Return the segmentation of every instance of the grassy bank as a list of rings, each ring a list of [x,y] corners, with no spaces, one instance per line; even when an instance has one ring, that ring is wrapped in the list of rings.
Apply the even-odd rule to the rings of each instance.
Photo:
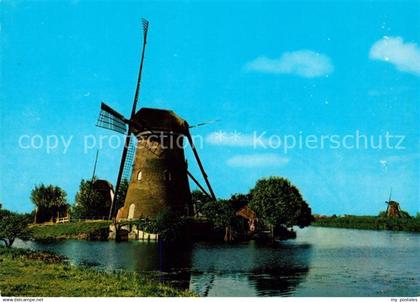
[[[88,239],[91,237],[100,237],[102,232],[107,230],[111,222],[112,221],[108,221],[99,220],[95,221],[88,221],[74,222],[58,224],[34,225],[30,226],[34,240],[38,240],[63,239]]]
[[[42,252],[35,252],[27,250],[0,247],[0,287],[2,296],[39,296],[52,297],[56,296],[73,297],[108,297],[121,296],[125,297],[132,296],[192,296],[191,292],[178,290],[151,280],[136,273],[108,273],[96,271],[92,269],[72,266],[66,263],[63,257],[48,253]]]
[[[367,216],[355,216],[349,215],[342,217],[329,217],[317,219],[312,225],[314,226],[329,227],[345,228],[360,229],[383,230],[401,231],[416,232],[420,232],[420,218],[391,218],[387,217]]]

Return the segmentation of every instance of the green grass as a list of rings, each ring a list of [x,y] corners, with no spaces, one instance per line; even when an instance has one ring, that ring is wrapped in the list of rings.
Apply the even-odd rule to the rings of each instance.
[[[114,297],[155,296],[194,296],[190,291],[181,291],[164,284],[159,283],[137,273],[107,273],[87,268],[72,266],[65,262],[63,257],[44,252],[35,252],[27,250],[0,247],[0,287],[2,296],[31,296],[54,297]]]
[[[332,217],[322,218],[312,223],[313,226],[330,227],[347,228],[360,229],[383,230],[401,231],[416,232],[420,232],[420,218],[392,218],[388,217],[366,216],[357,216],[349,215],[344,217]]]
[[[111,223],[111,221],[102,221],[87,221],[75,222],[56,224],[34,225],[30,226],[34,240],[38,240],[61,239],[89,239],[90,235],[103,229],[107,229]]]

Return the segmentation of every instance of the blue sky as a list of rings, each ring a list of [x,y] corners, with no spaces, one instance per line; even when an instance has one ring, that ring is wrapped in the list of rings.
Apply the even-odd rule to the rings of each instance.
[[[287,177],[299,188],[315,213],[334,214],[376,214],[383,209],[391,187],[402,208],[413,214],[419,211],[420,199],[419,103],[420,91],[420,1],[414,1],[304,1],[147,1],[112,2],[70,1],[23,2],[2,0],[1,5],[1,77],[0,81],[1,115],[1,180],[0,201],[6,208],[23,212],[33,208],[29,198],[31,189],[38,183],[51,183],[64,187],[72,203],[81,178],[91,177],[96,148],[84,151],[84,135],[113,135],[109,131],[95,127],[101,100],[128,116],[135,89],[141,43],[141,16],[151,21],[139,106],[169,108],[193,124],[208,120],[221,119],[216,123],[194,129],[193,134],[204,136],[204,147],[199,151],[217,196],[226,197],[235,192],[247,192],[260,177],[275,175]],[[253,133],[265,133],[263,141],[268,141],[270,136],[349,135],[357,132],[378,138],[388,133],[405,137],[400,148],[296,148],[288,150],[251,144]],[[104,144],[100,151],[97,176],[115,182],[122,150]],[[48,153],[45,147],[46,138],[52,134],[71,142],[67,149],[62,143]],[[19,139],[24,135],[38,143],[43,140],[43,148],[20,148]],[[199,175],[191,154],[187,152],[192,173]]]

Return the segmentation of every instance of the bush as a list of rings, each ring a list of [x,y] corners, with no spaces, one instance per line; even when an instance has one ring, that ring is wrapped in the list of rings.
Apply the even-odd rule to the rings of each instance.
[[[186,233],[185,227],[189,221],[189,219],[184,217],[180,217],[175,213],[171,211],[165,211],[158,214],[154,219],[144,218],[140,218],[137,223],[138,228],[148,233],[159,234],[159,239],[167,242],[172,241],[179,239],[183,239]]]
[[[232,220],[235,216],[235,210],[231,202],[227,200],[220,200],[216,201],[210,201],[204,204],[201,209],[202,213],[212,224],[215,229],[223,229],[231,224]]]
[[[202,207],[207,203],[213,200],[208,196],[200,190],[195,190],[191,192],[192,201],[193,205],[195,205],[196,214],[200,214],[203,215],[202,211]]]

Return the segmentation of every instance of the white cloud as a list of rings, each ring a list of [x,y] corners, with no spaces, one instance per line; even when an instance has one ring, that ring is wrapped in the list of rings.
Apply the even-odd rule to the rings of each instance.
[[[244,134],[236,131],[230,132],[220,131],[216,131],[218,132],[213,132],[206,136],[206,142],[212,145],[224,146],[235,147],[260,147],[267,144],[267,139],[257,139],[256,135]]]
[[[384,168],[385,171],[389,170],[388,169],[388,161],[386,160],[379,160],[379,162],[382,168]]]
[[[388,163],[388,161],[386,160],[380,160],[379,163],[384,166],[386,166]]]
[[[227,160],[227,163],[230,167],[243,168],[270,167],[277,167],[286,165],[289,161],[289,159],[285,157],[282,157],[276,154],[252,154],[250,155],[237,155],[232,157]]]
[[[266,73],[281,74],[293,74],[309,78],[317,77],[329,74],[334,70],[333,66],[329,57],[325,55],[309,50],[300,50],[292,52],[284,52],[279,59],[273,59],[262,56],[246,64],[245,68],[250,71],[254,71]]]
[[[375,42],[372,46],[369,53],[369,58],[375,60],[379,60],[391,63],[391,64],[395,65],[398,70],[412,73],[420,75],[420,48],[414,43],[405,43],[401,37],[385,37],[384,38]]]

